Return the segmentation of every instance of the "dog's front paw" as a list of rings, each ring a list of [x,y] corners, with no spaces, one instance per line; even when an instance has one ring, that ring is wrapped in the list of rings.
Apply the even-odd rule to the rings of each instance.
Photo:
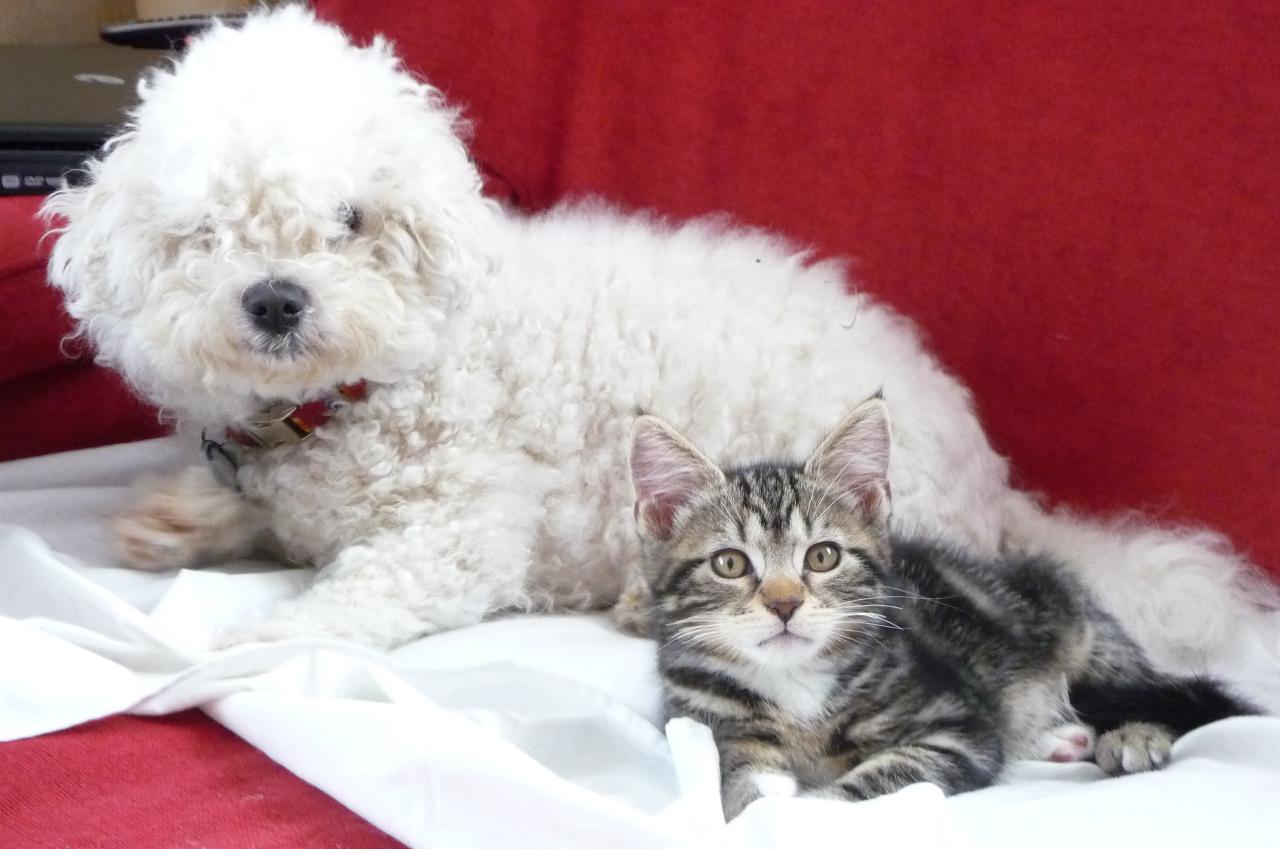
[[[233,628],[216,635],[210,644],[210,649],[216,651],[244,645],[282,642],[295,639],[312,639],[332,636],[325,633],[312,624],[294,619],[275,617],[258,622]]]
[[[1095,758],[1098,765],[1108,774],[1114,776],[1150,771],[1162,768],[1169,762],[1174,735],[1167,727],[1153,723],[1133,722],[1124,725],[1100,736],[1096,744]]]
[[[204,467],[193,467],[172,478],[142,483],[134,502],[111,519],[108,526],[110,542],[119,560],[130,568],[152,571],[189,567],[209,558],[247,553],[262,526],[262,519],[247,501],[232,490],[218,484]]]
[[[363,607],[350,601],[333,601],[317,598],[314,589],[306,595],[279,603],[268,618],[230,629],[216,636],[211,645],[214,650],[252,643],[271,643],[297,639],[324,639],[356,644],[376,650],[386,650],[404,641],[404,634],[426,634],[440,629],[428,627],[404,610],[395,606]]]
[[[155,571],[187,567],[197,562],[203,552],[206,533],[200,526],[201,519],[190,511],[165,499],[145,499],[113,517],[109,524],[110,541],[118,560],[131,568],[149,571]]]

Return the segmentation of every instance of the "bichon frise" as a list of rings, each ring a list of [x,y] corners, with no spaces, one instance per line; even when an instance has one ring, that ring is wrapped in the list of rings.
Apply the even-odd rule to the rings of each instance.
[[[314,586],[238,639],[331,635],[381,647],[472,622],[503,608],[603,608],[622,596],[638,550],[626,460],[629,432],[639,410],[662,415],[722,462],[805,456],[855,403],[882,389],[895,421],[891,476],[897,529],[941,535],[982,552],[1039,546],[1081,571],[1152,650],[1166,661],[1197,661],[1249,609],[1248,567],[1212,534],[1101,525],[1047,512],[1009,484],[1006,462],[991,449],[966,391],[924,348],[910,323],[865,295],[851,295],[840,265],[815,261],[772,235],[707,221],[675,225],[583,204],[525,218],[484,199],[457,110],[404,70],[386,42],[360,47],[298,7],[252,15],[241,31],[218,27],[197,40],[176,66],[152,73],[130,124],[88,168],[87,183],[56,193],[44,208],[60,230],[49,270],[80,330],[104,361],[182,424],[217,438],[204,446],[214,461],[234,460],[236,489],[221,482],[192,445],[193,467],[151,484],[112,525],[122,557],[136,568],[172,568],[241,553],[269,538],[290,560],[320,567]]]

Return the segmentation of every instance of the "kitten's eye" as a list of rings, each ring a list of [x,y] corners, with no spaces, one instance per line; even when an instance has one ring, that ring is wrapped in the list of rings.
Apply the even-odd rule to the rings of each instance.
[[[712,570],[716,575],[728,579],[735,579],[740,578],[747,574],[750,565],[747,556],[741,551],[730,549],[725,549],[713,555],[710,562]]]
[[[841,552],[833,543],[819,543],[810,547],[805,556],[805,565],[812,572],[825,572],[829,571],[839,564],[841,557]]]
[[[359,208],[349,204],[343,204],[339,209],[339,219],[348,230],[354,234],[359,232],[362,225],[363,217]]]

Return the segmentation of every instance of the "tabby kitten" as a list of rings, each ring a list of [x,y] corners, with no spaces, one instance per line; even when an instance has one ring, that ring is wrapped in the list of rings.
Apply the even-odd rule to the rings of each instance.
[[[890,538],[889,425],[886,403],[875,397],[856,409],[802,466],[773,463],[723,471],[660,419],[644,416],[635,424],[631,468],[668,712],[710,725],[720,750],[724,812],[730,819],[760,795],[796,795],[865,800],[925,780],[951,794],[990,785],[1013,756],[1074,760],[1092,755],[1112,775],[1162,767],[1175,736],[1200,724],[1250,710],[1209,680],[1164,677],[1152,671],[1138,648],[1063,570],[1039,558],[983,563],[935,543]],[[1093,730],[1075,723],[1082,717],[1100,732],[1095,752]]]

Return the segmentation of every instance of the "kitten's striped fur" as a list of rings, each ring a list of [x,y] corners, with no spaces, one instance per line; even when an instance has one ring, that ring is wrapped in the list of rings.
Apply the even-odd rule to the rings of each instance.
[[[762,794],[782,792],[862,800],[926,780],[953,794],[993,783],[1008,758],[1049,756],[1045,741],[1075,740],[1064,757],[1086,756],[1093,738],[1053,736],[1053,729],[1078,719],[1067,697],[1104,735],[1098,742],[1097,761],[1113,773],[1160,767],[1174,736],[1194,725],[1249,710],[1210,681],[1176,681],[1155,674],[1135,645],[1062,569],[1039,559],[987,563],[929,542],[889,539],[888,411],[879,397],[859,407],[804,465],[766,464],[726,471],[719,469],[667,425],[649,416],[638,422],[631,464],[668,710],[711,726],[721,753],[722,794],[728,818]],[[1147,697],[1158,691],[1164,702],[1149,710]]]

